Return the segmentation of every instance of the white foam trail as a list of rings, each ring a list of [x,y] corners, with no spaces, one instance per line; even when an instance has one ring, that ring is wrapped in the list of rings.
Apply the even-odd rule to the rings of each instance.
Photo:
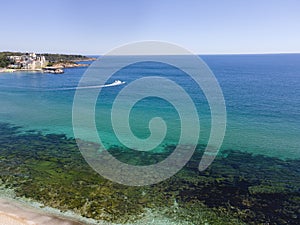
[[[74,90],[89,89],[101,88],[105,87],[109,87],[118,86],[126,83],[126,82],[118,80],[116,80],[112,83],[103,85],[87,86],[81,86],[65,88],[59,88],[54,90]]]
[[[112,83],[103,85],[85,86],[77,87],[79,86],[73,87],[59,88],[47,89],[31,87],[13,86],[4,86],[0,85],[1,88],[12,88],[21,90],[38,91],[56,91],[73,90],[89,89],[93,89],[106,87],[110,87],[122,85],[126,83],[125,81],[116,80]]]

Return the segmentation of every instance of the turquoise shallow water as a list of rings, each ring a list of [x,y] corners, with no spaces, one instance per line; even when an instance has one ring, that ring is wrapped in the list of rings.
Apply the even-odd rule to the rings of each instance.
[[[235,149],[273,156],[292,158],[299,158],[300,135],[300,114],[299,110],[300,102],[300,54],[288,55],[242,55],[206,56],[202,57],[214,73],[218,80],[223,91],[227,110],[227,132],[221,149]],[[72,68],[65,70],[65,74],[59,75],[20,72],[16,73],[0,73],[0,92],[1,98],[0,121],[23,126],[27,129],[38,129],[47,132],[65,133],[73,137],[72,122],[72,104],[75,91],[69,88],[76,87],[86,68]],[[141,77],[157,75],[173,80],[186,89],[189,94],[193,99],[198,110],[201,124],[201,130],[200,143],[206,144],[210,126],[210,111],[206,99],[193,81],[180,70],[163,64],[151,62],[143,62],[123,69],[116,73],[107,83],[110,83],[117,79],[127,81],[125,85],[103,88],[96,109],[96,120],[101,137],[107,145],[119,144],[111,129],[110,112],[111,105],[115,97],[127,84]],[[168,132],[163,144],[168,143],[176,143],[178,136],[179,116],[171,105],[162,99],[154,98],[148,98],[141,101],[133,108],[130,119],[133,133],[141,138],[146,138],[149,134],[148,124],[150,119],[156,116],[162,116],[168,124]]]

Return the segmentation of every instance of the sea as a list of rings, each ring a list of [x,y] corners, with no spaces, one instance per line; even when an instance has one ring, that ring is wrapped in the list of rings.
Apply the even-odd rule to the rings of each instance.
[[[227,114],[227,124],[226,133],[221,149],[234,149],[283,158],[299,158],[300,135],[300,54],[283,54],[267,55],[206,55],[201,57],[213,72],[223,92]],[[25,72],[5,73],[0,73],[0,91],[1,95],[0,122],[8,122],[29,129],[38,129],[45,132],[63,133],[73,137],[72,118],[72,107],[76,88],[87,68],[65,68],[65,73],[61,75]],[[103,88],[101,92],[103,97],[98,99],[97,107],[96,120],[99,125],[99,132],[104,134],[103,141],[114,145],[118,140],[114,138],[114,132],[107,123],[111,123],[110,118],[110,111],[105,112],[105,107],[110,109],[116,94],[133,81],[140,78],[159,74],[178,83],[183,87],[188,89],[190,96],[195,100],[195,104],[198,110],[202,134],[201,140],[204,144],[210,131],[211,116],[209,106],[201,90],[191,87],[192,80],[189,76],[181,74],[179,69],[153,62],[143,62],[124,68],[113,75],[105,84],[110,84],[117,80],[125,81],[125,84]],[[178,115],[172,105],[159,98],[146,98],[140,100],[132,110],[131,115],[133,132],[137,135],[144,138],[149,136],[149,120],[155,116],[165,116],[171,124],[169,141],[178,136],[176,124],[178,120]]]
[[[163,77],[172,81],[184,89],[193,102],[200,122],[199,145],[206,146],[211,130],[212,115],[210,106],[204,92],[191,77],[178,68],[159,62],[145,61],[132,64],[118,70],[105,81],[96,85],[92,82],[77,88],[82,78],[88,71],[88,67],[70,68],[64,68],[64,74],[51,74],[35,72],[24,72],[0,73],[0,123],[6,123],[19,127],[23,130],[34,130],[46,134],[64,134],[69,138],[75,137],[73,129],[72,117],[75,92],[86,92],[86,101],[89,102],[92,98],[92,92],[101,88],[94,105],[95,112],[92,116],[95,122],[99,137],[107,149],[113,146],[126,147],[126,142],[133,142],[136,138],[146,140],[152,133],[150,122],[153,118],[160,118],[165,121],[166,133],[163,139],[154,147],[159,152],[163,152],[165,147],[169,145],[176,145],[180,136],[181,116],[176,109],[175,105],[160,97],[162,93],[169,93],[172,97],[177,95],[164,84],[156,87],[149,85],[148,89],[159,90],[158,96],[152,95],[137,100],[130,110],[128,117],[124,114],[117,114],[117,120],[129,122],[131,134],[123,133],[121,138],[117,135],[111,119],[113,103],[118,94],[136,80],[155,76]],[[228,150],[241,152],[248,156],[259,156],[286,161],[300,159],[300,54],[248,54],[244,55],[203,55],[199,56],[207,65],[214,75],[223,93],[226,110],[226,129],[225,136],[219,151],[220,155]],[[93,141],[93,136],[87,128],[80,132],[87,135],[79,137],[89,141]],[[179,97],[179,104],[185,107],[186,102],[181,102]],[[179,56],[181,61],[186,60],[184,56]],[[113,68],[118,65],[112,63],[109,67]],[[82,114],[83,121],[88,115]],[[135,97],[139,98],[139,93],[135,92]],[[296,172],[299,181],[300,172]],[[194,126],[189,124],[192,132]],[[299,210],[295,215],[299,217]],[[213,161],[211,168],[215,167]],[[88,64],[93,62],[82,62]],[[299,190],[295,192],[299,195]]]

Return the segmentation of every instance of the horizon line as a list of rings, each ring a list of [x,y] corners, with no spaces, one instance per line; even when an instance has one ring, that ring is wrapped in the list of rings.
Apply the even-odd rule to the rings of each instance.
[[[191,53],[194,55],[236,55],[272,55],[291,54],[300,54],[300,52],[256,52],[244,52],[242,53]],[[16,53],[18,52],[23,53],[27,53],[46,54],[57,54],[74,55],[93,56],[102,56],[107,54],[105,53],[100,54],[94,53],[74,53],[58,52],[52,53],[54,52],[49,52],[31,51],[24,51],[6,50],[2,50],[1,52],[9,52]],[[133,56],[137,56],[137,54],[122,54],[122,56],[128,56],[132,55]],[[183,55],[181,54],[172,54],[175,55]],[[165,55],[163,54],[157,54],[158,55]],[[153,54],[153,55],[157,55],[155,54]],[[168,54],[164,54],[166,55],[168,55]]]

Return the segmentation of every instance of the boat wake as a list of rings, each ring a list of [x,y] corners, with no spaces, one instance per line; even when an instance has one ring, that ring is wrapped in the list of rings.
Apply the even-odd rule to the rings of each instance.
[[[14,88],[14,90],[23,91],[32,91],[36,92],[47,91],[45,92],[52,91],[64,91],[75,90],[94,89],[102,88],[111,87],[122,85],[126,83],[125,81],[117,80],[116,80],[113,82],[108,84],[100,85],[82,86],[67,87],[59,88],[50,88],[32,87],[14,86],[4,86],[0,85],[0,88]]]
[[[63,88],[59,88],[54,90],[73,90],[90,89],[94,89],[99,88],[110,87],[122,85],[126,83],[125,81],[117,80],[116,79],[113,83],[101,85],[89,86],[79,86],[75,87]]]

